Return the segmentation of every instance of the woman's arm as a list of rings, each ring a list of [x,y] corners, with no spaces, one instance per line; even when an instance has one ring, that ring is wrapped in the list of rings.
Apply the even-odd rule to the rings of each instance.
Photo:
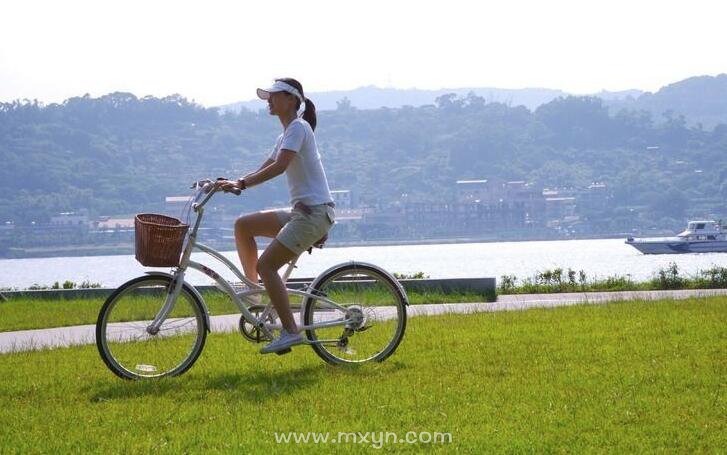
[[[275,160],[268,159],[260,169],[243,177],[246,188],[260,184],[281,174],[286,170],[289,164],[297,153],[286,149],[282,149]]]
[[[286,170],[290,162],[295,156],[295,152],[289,150],[283,149],[278,155],[276,160],[271,159],[267,159],[259,169],[244,176],[242,179],[245,183],[245,188],[260,184],[281,174]],[[233,188],[243,189],[239,180],[235,181],[229,180],[219,185],[223,190],[228,191]]]
[[[257,170],[249,173],[242,177],[243,179],[267,167],[275,162],[275,160],[268,158]]]

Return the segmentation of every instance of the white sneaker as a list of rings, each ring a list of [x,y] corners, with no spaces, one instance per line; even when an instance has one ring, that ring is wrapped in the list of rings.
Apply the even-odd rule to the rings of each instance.
[[[259,293],[255,294],[253,294],[242,296],[241,296],[250,306],[254,306],[254,305],[258,306],[262,304],[262,301],[263,295]]]
[[[260,351],[261,354],[273,353],[273,352],[277,353],[283,351],[289,350],[292,346],[304,343],[305,339],[301,333],[290,334],[282,328],[280,335],[267,345],[263,347]]]

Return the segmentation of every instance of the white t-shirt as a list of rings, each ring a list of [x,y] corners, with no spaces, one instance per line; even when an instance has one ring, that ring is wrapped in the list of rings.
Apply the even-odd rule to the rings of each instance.
[[[296,152],[296,155],[289,164],[286,170],[286,174],[290,195],[290,200],[292,207],[298,202],[308,205],[316,205],[333,202],[326,177],[316,143],[313,131],[309,123],[301,118],[297,118],[291,122],[281,135],[277,139],[275,146],[269,158],[275,161],[279,152],[284,149]]]

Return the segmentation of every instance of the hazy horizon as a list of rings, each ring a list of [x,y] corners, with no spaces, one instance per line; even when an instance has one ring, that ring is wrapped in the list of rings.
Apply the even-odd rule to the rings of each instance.
[[[373,84],[368,84],[347,89],[343,89],[320,91],[311,91],[306,93],[316,94],[343,93],[366,89],[370,88],[382,90],[417,91],[427,92],[452,91],[459,91],[471,89],[498,90],[518,91],[521,90],[543,90],[562,91],[574,95],[596,95],[603,92],[612,93],[618,93],[636,90],[636,91],[647,92],[638,88],[633,88],[621,90],[600,90],[595,92],[581,93],[574,93],[568,92],[557,87],[517,87],[513,88],[501,87],[452,87],[430,88],[408,87],[386,87]],[[62,102],[69,98],[85,96],[87,94],[92,97],[96,98],[116,92],[128,92],[140,98],[147,96],[154,96],[160,98],[173,95],[180,95],[205,107],[216,107],[239,103],[245,103],[258,101],[263,102],[254,95],[217,104],[204,104],[187,96],[183,93],[173,93],[149,94],[130,92],[123,90],[114,90],[109,92],[89,93],[91,92],[78,93],[62,99],[49,101],[33,98],[28,98],[0,99],[0,102],[7,102],[38,99],[36,100],[46,105],[54,103]]]
[[[490,5],[455,0],[443,8],[438,2],[390,3],[379,0],[362,3],[314,1],[302,5],[288,0],[277,1],[273,10],[266,2],[254,1],[241,4],[212,1],[202,7],[192,2],[143,2],[134,0],[118,5],[81,0],[58,3],[44,0],[0,4],[0,13],[5,20],[0,35],[0,100],[35,99],[49,104],[87,93],[94,97],[117,91],[162,97],[176,92],[207,107],[253,99],[255,87],[266,85],[275,77],[291,76],[301,80],[307,92],[342,91],[372,85],[383,88],[435,90],[463,87],[488,87],[506,89],[543,88],[581,94],[634,89],[653,92],[670,83],[697,75],[714,75],[727,72],[720,45],[727,40],[727,30],[721,24],[727,6],[713,1],[695,1],[684,7],[682,2],[634,3],[618,0],[604,8],[600,3],[558,1],[548,2],[520,1]]]

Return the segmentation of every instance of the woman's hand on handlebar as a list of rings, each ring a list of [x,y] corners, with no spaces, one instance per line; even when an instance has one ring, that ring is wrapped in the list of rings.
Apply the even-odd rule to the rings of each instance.
[[[216,182],[216,186],[220,189],[225,192],[231,192],[237,195],[241,194],[242,189],[240,187],[238,181],[225,179],[226,178],[218,178]]]

